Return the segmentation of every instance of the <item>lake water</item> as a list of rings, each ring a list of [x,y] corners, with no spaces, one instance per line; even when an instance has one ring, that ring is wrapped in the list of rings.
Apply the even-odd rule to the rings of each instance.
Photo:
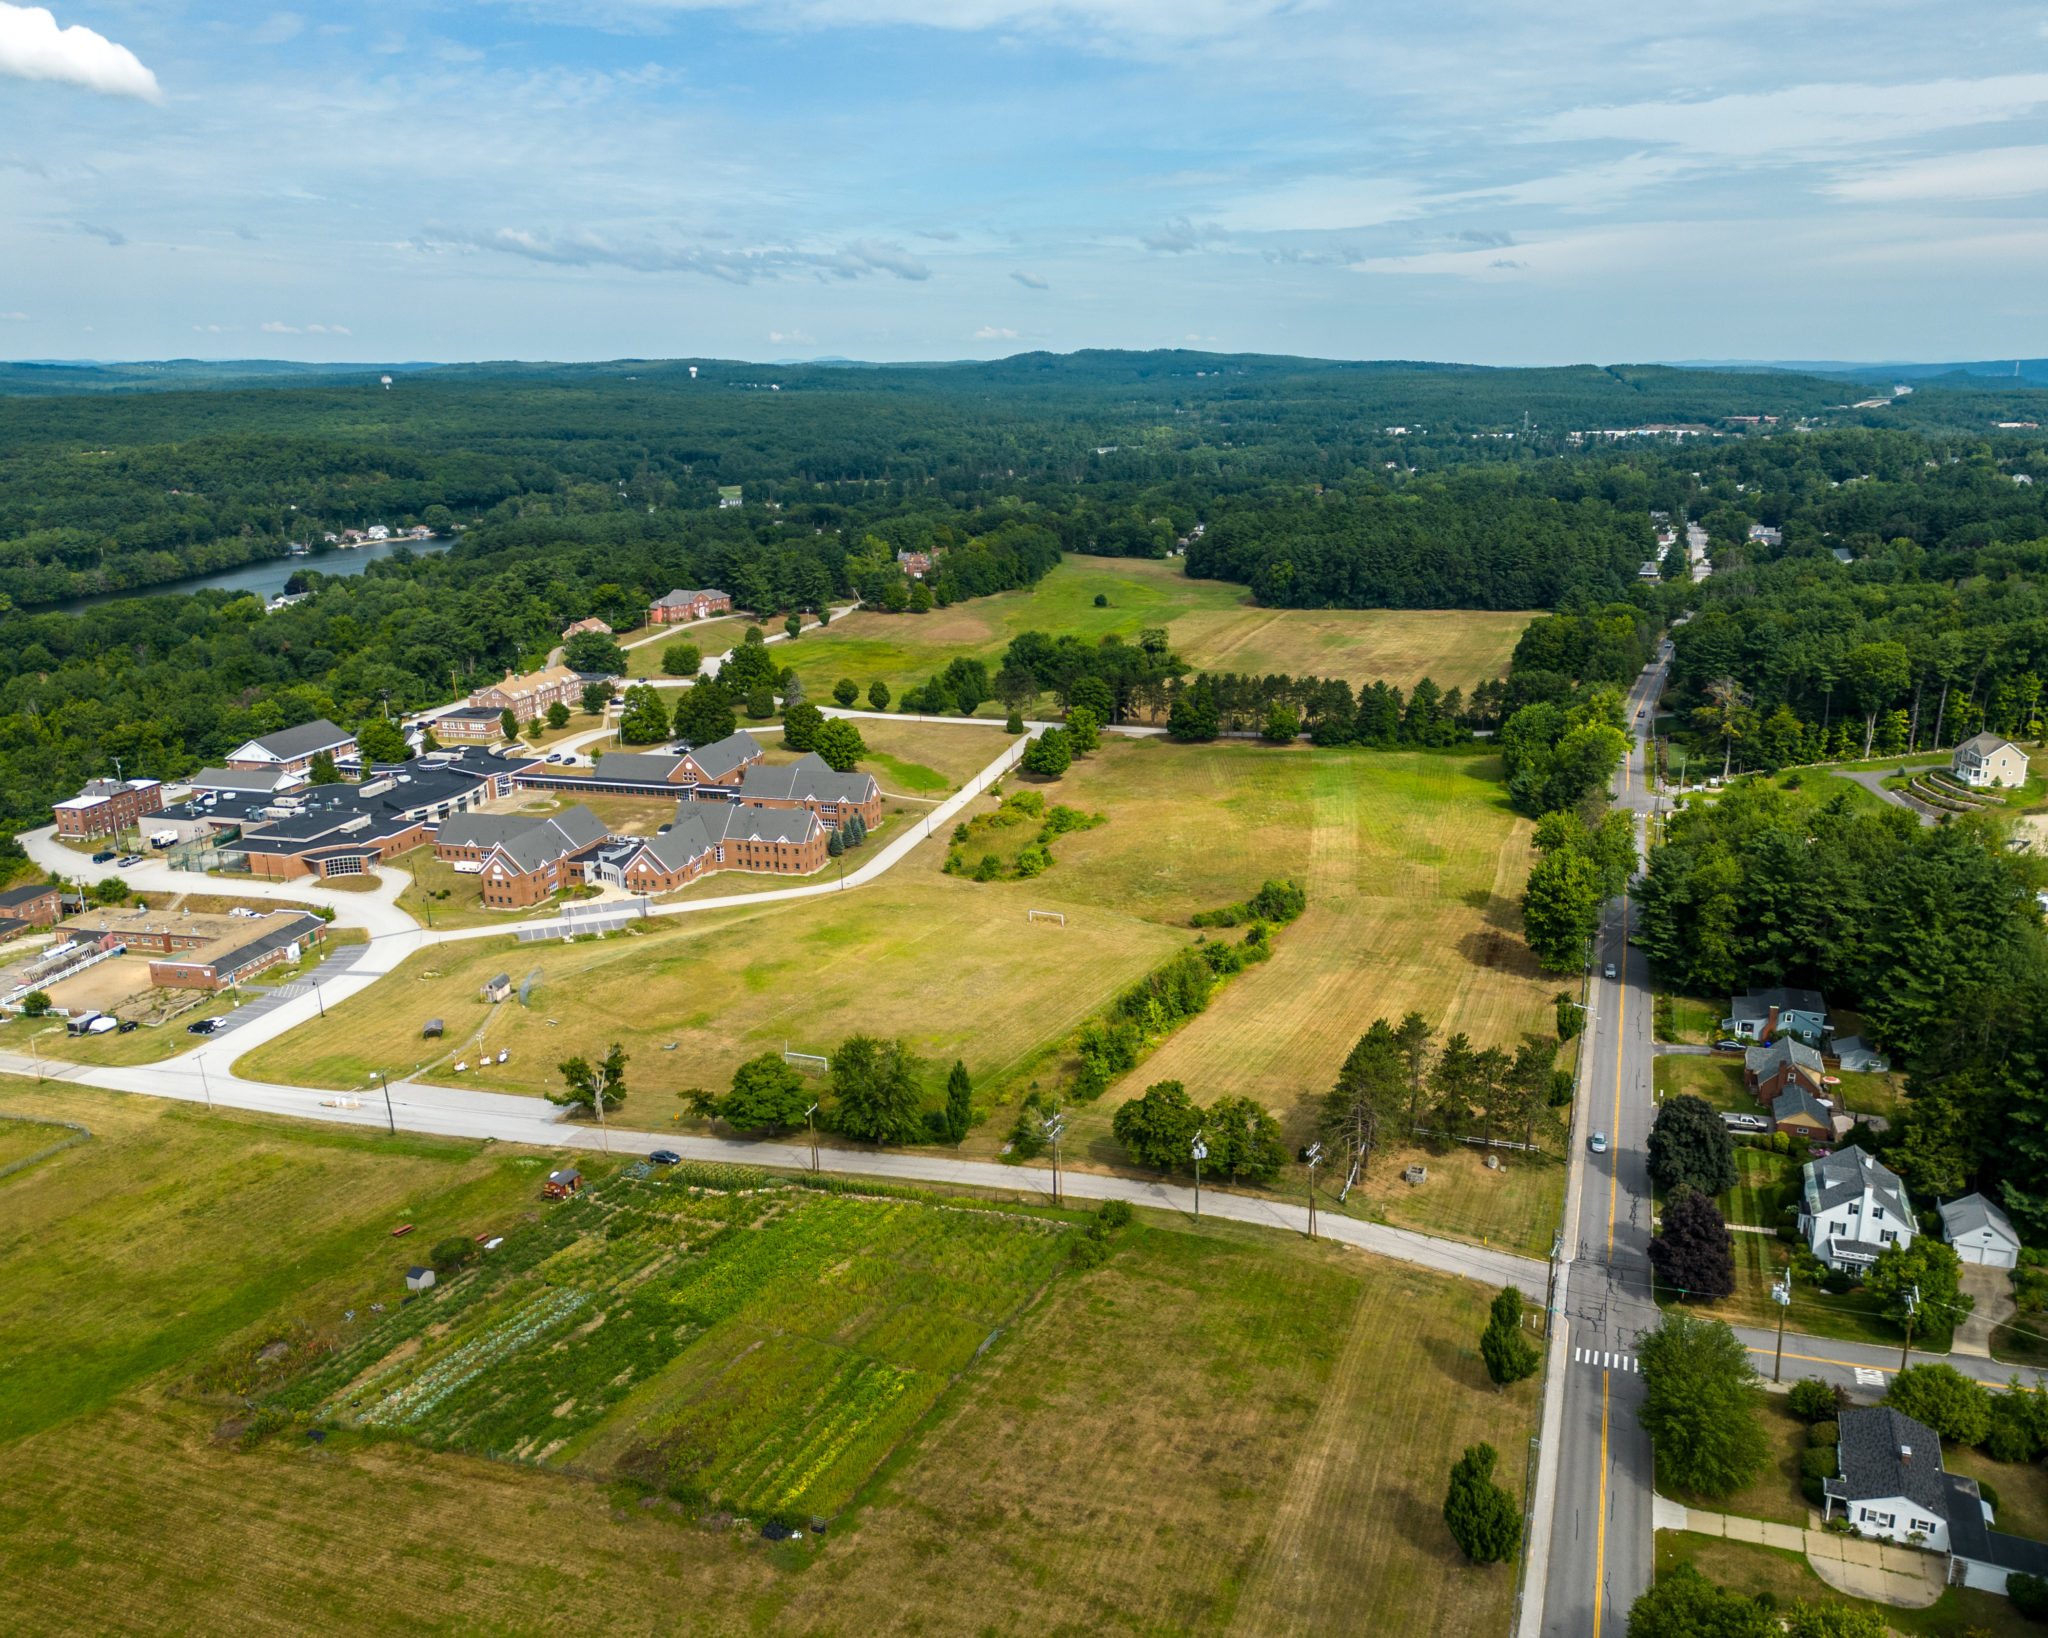
[[[316,555],[268,559],[212,574],[156,584],[148,587],[94,595],[51,605],[40,605],[27,612],[74,612],[112,601],[195,592],[209,587],[259,595],[267,599],[280,595],[292,574],[302,569],[316,569],[326,576],[360,576],[370,563],[386,558],[403,545],[420,555],[444,551],[449,543],[439,539],[428,541],[382,541],[355,548],[337,549]]]

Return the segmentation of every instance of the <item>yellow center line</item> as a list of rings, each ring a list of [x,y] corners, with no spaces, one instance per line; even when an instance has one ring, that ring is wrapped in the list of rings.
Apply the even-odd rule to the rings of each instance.
[[[1784,1357],[1791,1360],[1815,1363],[1824,1363],[1850,1369],[1892,1370],[1895,1375],[1895,1368],[1873,1365],[1865,1365],[1843,1360],[1838,1360],[1821,1356],[1809,1356],[1788,1352]],[[1749,1346],[1746,1350],[1761,1356],[1767,1353],[1775,1353],[1774,1349]]]
[[[1607,1246],[1609,1262],[1611,1266],[1618,1204],[1619,1138],[1623,1046],[1625,1037],[1626,987],[1626,953],[1628,902],[1625,894],[1622,901],[1621,960],[1616,966],[1620,977],[1617,987],[1615,1089],[1610,1148],[1610,1195]]]
[[[1607,1469],[1609,1406],[1611,1373],[1603,1369],[1602,1410],[1600,1453],[1600,1482],[1597,1496],[1598,1518],[1596,1545],[1596,1577],[1591,1631],[1594,1638],[1599,1638],[1604,1585],[1604,1562],[1605,1522],[1607,1503]]]

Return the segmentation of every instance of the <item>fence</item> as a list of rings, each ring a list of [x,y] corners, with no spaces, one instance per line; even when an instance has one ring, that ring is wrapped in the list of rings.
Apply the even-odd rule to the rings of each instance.
[[[90,1140],[92,1136],[88,1128],[73,1122],[24,1114],[0,1113],[0,1120],[9,1120],[32,1124],[67,1128],[70,1135],[40,1150],[0,1167],[0,1178],[4,1178],[38,1163],[65,1150]]]

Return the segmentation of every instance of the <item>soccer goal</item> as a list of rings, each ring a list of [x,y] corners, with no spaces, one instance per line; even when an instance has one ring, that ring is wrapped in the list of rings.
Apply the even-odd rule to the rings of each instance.
[[[805,1074],[825,1074],[830,1066],[826,1056],[784,1050],[783,1060]]]
[[[1034,923],[1040,921],[1055,923],[1064,928],[1066,919],[1063,913],[1032,909],[1027,912],[1027,922]]]

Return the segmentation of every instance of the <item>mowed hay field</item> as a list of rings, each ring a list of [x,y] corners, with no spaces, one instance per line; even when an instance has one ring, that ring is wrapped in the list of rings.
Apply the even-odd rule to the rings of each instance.
[[[35,1231],[0,1251],[0,1299],[11,1376],[68,1387],[0,1432],[0,1574],[39,1632],[375,1633],[621,1631],[636,1633],[1038,1635],[1050,1632],[1503,1634],[1511,1611],[1514,1572],[1465,1566],[1439,1518],[1445,1474],[1460,1448],[1484,1438],[1502,1450],[1501,1480],[1519,1490],[1534,1404],[1532,1385],[1493,1393],[1475,1350],[1488,1292],[1339,1249],[1235,1226],[1143,1213],[1098,1272],[1064,1270],[955,1384],[823,1539],[770,1545],[569,1474],[345,1436],[323,1448],[294,1431],[238,1442],[240,1400],[197,1391],[241,1372],[265,1341],[395,1285],[402,1258],[384,1231],[400,1212],[425,1236],[500,1225],[529,1202],[536,1157],[450,1144],[432,1152],[312,1127],[234,1120],[66,1089],[9,1098],[104,1126],[106,1137],[0,1186],[0,1208]],[[129,1341],[121,1370],[70,1390],[71,1365],[88,1321]],[[180,1314],[215,1289],[235,1310]],[[277,1169],[290,1169],[294,1210],[277,1210]],[[201,1272],[227,1241],[230,1263]],[[259,1242],[268,1283],[249,1266]]]
[[[1092,643],[1112,633],[1132,642],[1143,628],[1165,628],[1178,654],[1194,668],[1343,677],[1355,685],[1381,678],[1405,689],[1426,674],[1446,689],[1505,675],[1514,644],[1534,613],[1525,611],[1286,610],[1259,608],[1242,585],[1187,578],[1180,563],[1070,555],[1029,591],[1006,592],[918,615],[890,615],[861,610],[777,650],[777,663],[797,669],[812,700],[825,703],[837,678],[850,677],[865,691],[877,679],[899,693],[961,655],[996,662],[1018,632],[1035,629]],[[1002,714],[999,706],[983,705],[983,714]]]
[[[1188,938],[1133,915],[1104,912],[1063,940],[1025,924],[1024,908],[992,900],[970,884],[916,868],[916,858],[943,856],[941,837],[875,888],[806,900],[724,909],[649,924],[652,931],[575,944],[487,939],[433,947],[410,958],[388,979],[236,1063],[241,1075],[314,1086],[363,1087],[372,1068],[407,1073],[425,1063],[424,1078],[534,1095],[559,1086],[555,1065],[574,1053],[598,1056],[615,1040],[632,1056],[622,1122],[662,1128],[682,1109],[675,1095],[695,1086],[723,1090],[739,1062],[768,1050],[826,1052],[856,1031],[906,1037],[929,1062],[935,1090],[955,1057],[963,1057],[978,1080],[997,1073],[1044,1038],[1070,1029],[1112,993],[1163,960]],[[501,970],[518,982],[539,970],[531,1007],[485,1005],[480,987]],[[510,1061],[483,1074],[453,1075],[456,1060],[474,1061],[478,1032],[489,1051],[510,1050]],[[420,1028],[430,1016],[446,1019],[446,1043],[422,1042]]]

